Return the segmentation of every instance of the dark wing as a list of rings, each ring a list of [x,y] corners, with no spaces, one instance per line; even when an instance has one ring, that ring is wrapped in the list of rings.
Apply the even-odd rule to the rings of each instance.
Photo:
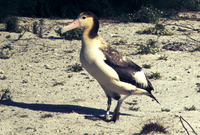
[[[142,83],[135,80],[137,80],[134,75],[138,72],[142,71],[142,68],[127,58],[116,50],[110,47],[111,46],[107,46],[99,49],[104,53],[104,54],[106,58],[105,63],[112,67],[118,74],[120,79],[120,81],[126,82],[134,85],[139,88],[141,88],[147,90],[150,94],[153,89],[152,85],[146,76],[145,77],[146,80],[143,81],[149,85],[145,85]]]

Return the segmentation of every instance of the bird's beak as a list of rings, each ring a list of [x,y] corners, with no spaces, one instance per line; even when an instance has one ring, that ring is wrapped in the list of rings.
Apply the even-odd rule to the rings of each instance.
[[[76,19],[76,20],[68,25],[63,27],[61,30],[61,34],[62,34],[70,30],[80,27],[80,23],[78,19]]]

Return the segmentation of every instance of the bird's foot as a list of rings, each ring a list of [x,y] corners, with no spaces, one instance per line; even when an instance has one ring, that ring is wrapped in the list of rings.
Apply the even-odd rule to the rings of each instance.
[[[110,120],[111,122],[112,120],[115,124],[116,120],[119,120],[119,112],[117,112],[115,111],[111,119]]]
[[[102,118],[105,120],[109,120],[109,114],[104,114],[106,115]]]

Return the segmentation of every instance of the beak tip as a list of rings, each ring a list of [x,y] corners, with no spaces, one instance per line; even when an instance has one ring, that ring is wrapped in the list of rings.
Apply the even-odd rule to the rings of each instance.
[[[61,30],[61,34],[65,33],[66,31],[64,28],[64,26]]]

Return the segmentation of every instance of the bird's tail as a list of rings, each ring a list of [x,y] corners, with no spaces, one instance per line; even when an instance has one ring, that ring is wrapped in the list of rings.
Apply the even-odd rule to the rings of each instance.
[[[156,98],[150,93],[149,92],[149,97],[150,97],[155,100],[158,104],[160,104]]]

